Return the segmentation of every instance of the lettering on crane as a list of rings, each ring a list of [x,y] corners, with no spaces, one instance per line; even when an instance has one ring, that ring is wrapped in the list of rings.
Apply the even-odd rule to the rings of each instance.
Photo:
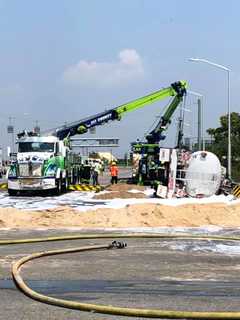
[[[110,120],[112,117],[112,113],[108,113],[110,114],[107,114],[98,118],[91,120],[90,124],[88,125],[90,126],[95,125],[95,124]]]

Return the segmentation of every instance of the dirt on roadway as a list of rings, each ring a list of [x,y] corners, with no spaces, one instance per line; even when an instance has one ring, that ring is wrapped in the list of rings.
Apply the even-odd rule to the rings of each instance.
[[[82,212],[67,206],[62,206],[52,209],[29,211],[20,210],[13,208],[0,208],[0,228],[60,228],[71,227],[94,228],[110,228],[114,227],[118,228],[139,227],[196,227],[210,225],[214,225],[224,227],[240,227],[240,204],[227,205],[223,203],[203,204],[191,204],[175,206],[170,206],[153,203],[144,203],[142,204],[132,204],[119,209],[107,208],[90,209],[87,211]],[[118,184],[108,188],[108,193],[103,193],[94,198],[101,199],[128,198],[146,197],[144,193],[144,187],[140,186],[133,186],[125,184]],[[133,188],[138,191],[134,194],[130,192]]]
[[[104,193],[94,196],[94,199],[100,199],[102,200],[119,198],[119,199],[138,198],[146,198],[148,197],[144,194],[144,190],[147,189],[143,186],[134,185],[134,186],[128,184],[122,183],[120,184],[118,184],[112,185],[106,188],[107,193]],[[134,194],[131,192],[129,192],[133,189],[135,190]]]

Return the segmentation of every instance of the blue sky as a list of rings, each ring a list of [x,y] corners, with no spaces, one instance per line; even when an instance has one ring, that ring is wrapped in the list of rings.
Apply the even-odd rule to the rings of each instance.
[[[11,115],[17,131],[24,128],[31,128],[37,119],[42,129],[54,127],[67,121],[75,120],[121,104],[161,88],[169,86],[171,82],[183,79],[187,80],[191,89],[204,95],[204,124],[205,128],[218,126],[219,116],[227,112],[227,74],[223,71],[202,63],[191,63],[186,60],[191,57],[201,57],[231,68],[231,111],[240,112],[239,99],[240,74],[239,57],[240,46],[238,26],[240,2],[236,0],[222,1],[211,0],[193,1],[130,0],[112,1],[108,0],[62,1],[0,0],[0,99],[1,103],[0,116],[0,133],[2,138],[0,144],[4,147],[11,141],[6,132],[6,126]],[[121,121],[97,129],[97,136],[119,137],[121,142],[120,153],[129,149],[129,143],[139,137],[142,138],[169,101],[162,101],[128,115]],[[186,134],[196,135],[196,98],[189,96],[187,104],[192,111],[188,116],[191,127],[186,128]],[[175,139],[175,121],[173,121],[165,144],[173,144]]]

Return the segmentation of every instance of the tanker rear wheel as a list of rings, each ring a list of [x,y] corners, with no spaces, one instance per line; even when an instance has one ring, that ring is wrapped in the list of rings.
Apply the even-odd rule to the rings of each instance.
[[[8,192],[9,196],[16,196],[17,194],[17,190],[9,189],[8,188]]]

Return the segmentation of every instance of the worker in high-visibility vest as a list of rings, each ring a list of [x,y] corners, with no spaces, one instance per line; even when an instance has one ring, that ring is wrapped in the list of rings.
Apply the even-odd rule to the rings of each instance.
[[[111,184],[115,184],[113,183],[117,184],[118,180],[118,168],[116,164],[116,162],[112,162],[111,166],[110,167],[111,180]]]

